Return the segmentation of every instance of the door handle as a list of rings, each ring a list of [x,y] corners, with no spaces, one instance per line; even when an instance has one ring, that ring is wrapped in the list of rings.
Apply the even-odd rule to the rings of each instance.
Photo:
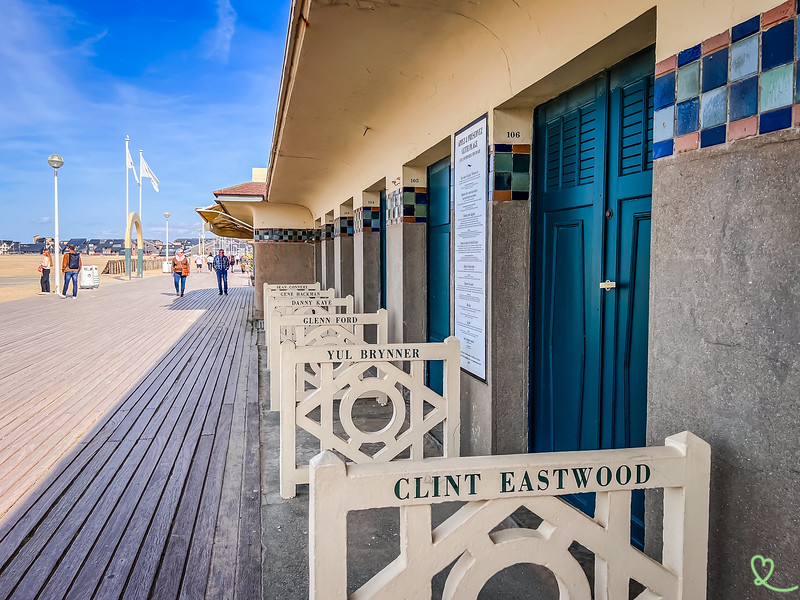
[[[611,280],[607,280],[604,282],[600,282],[599,287],[604,290],[607,291],[611,290],[616,288],[616,282],[610,281]]]

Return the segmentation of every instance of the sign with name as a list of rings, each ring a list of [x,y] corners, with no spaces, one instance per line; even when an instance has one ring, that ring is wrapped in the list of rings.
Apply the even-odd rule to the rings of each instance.
[[[454,135],[455,265],[455,335],[461,342],[461,368],[482,380],[486,379],[486,236],[488,188],[488,116],[484,115]]]
[[[651,478],[651,467],[645,463],[591,466],[566,466],[562,468],[550,468],[481,472],[476,472],[400,477],[395,481],[393,491],[398,500],[433,498],[450,498],[454,500],[469,500],[476,496],[484,497],[502,497],[508,495],[526,495],[537,492],[559,495],[595,491],[604,491],[613,484],[614,489],[644,487]]]

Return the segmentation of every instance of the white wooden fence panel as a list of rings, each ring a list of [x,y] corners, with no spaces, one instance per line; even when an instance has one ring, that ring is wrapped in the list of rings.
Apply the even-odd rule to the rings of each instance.
[[[408,449],[411,461],[424,458],[424,435],[441,423],[443,428],[443,457],[459,456],[460,450],[460,343],[455,337],[448,337],[443,343],[343,346],[313,346],[297,347],[290,340],[281,345],[280,368],[281,372],[280,465],[280,493],[283,498],[295,497],[297,485],[308,482],[308,467],[297,465],[296,436],[298,427],[319,438],[321,450],[333,449],[354,462],[383,462],[392,460]],[[378,431],[366,432],[356,426],[353,419],[353,409],[358,398],[364,396],[386,398],[392,407],[392,416],[387,425]],[[443,394],[439,394],[425,385],[425,366],[430,361],[443,361]],[[319,365],[320,372],[319,387],[310,390],[297,384],[305,379],[301,374],[308,364]],[[340,396],[339,416],[347,438],[342,438],[334,432],[334,401]],[[362,451],[361,445],[383,443],[383,447],[372,456]],[[317,410],[321,411],[318,422],[309,415]],[[407,363],[411,372],[405,372],[397,362]],[[404,389],[408,397],[408,410],[404,394]],[[403,431],[408,411],[407,428]]]
[[[301,297],[273,296],[265,296],[264,331],[269,332],[269,321],[273,313],[277,312],[282,315],[297,314],[328,314],[353,313],[353,297],[349,295],[344,298],[336,298],[330,293],[334,290],[327,290],[324,296]]]
[[[631,578],[645,586],[638,600],[705,600],[706,584],[710,467],[710,446],[692,433],[684,432],[667,438],[664,447],[456,458],[379,464],[346,464],[332,452],[323,452],[310,463],[310,599],[343,600],[347,597],[347,512],[384,507],[400,507],[400,555],[349,597],[358,600],[422,599],[431,597],[431,577],[455,561],[444,586],[443,599],[474,599],[492,576],[512,564],[529,563],[548,567],[557,579],[560,599],[589,600],[592,592],[583,570],[567,549],[575,540],[595,554],[595,596],[596,600],[627,600]],[[653,560],[630,545],[631,490],[664,488],[663,563]],[[544,519],[537,529],[494,529],[519,507],[525,507]],[[554,495],[596,492],[595,518],[591,518]],[[431,504],[455,500],[468,502],[434,530],[431,526]]]
[[[275,411],[280,409],[280,372],[279,363],[281,343],[288,340],[294,341],[299,346],[363,345],[367,342],[364,336],[367,328],[374,328],[377,344],[388,344],[388,313],[384,308],[375,313],[319,314],[300,314],[282,315],[275,311],[270,319],[270,323],[267,362],[270,374],[270,409]],[[310,365],[297,377],[304,377],[302,381],[298,378],[297,385],[305,388],[306,383],[317,388],[319,384],[319,365]]]

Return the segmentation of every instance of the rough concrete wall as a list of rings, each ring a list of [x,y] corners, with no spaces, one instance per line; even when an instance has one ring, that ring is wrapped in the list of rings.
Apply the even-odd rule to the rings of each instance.
[[[281,243],[258,242],[254,243],[255,287],[254,316],[258,319],[263,319],[263,286],[264,282],[273,284],[286,283],[310,283],[314,281],[314,244],[300,243]]]
[[[648,411],[648,444],[662,444],[665,436],[687,429],[710,442],[712,450],[711,519],[709,551],[709,598],[767,598],[769,591],[755,589],[749,561],[756,553],[775,560],[774,584],[795,585],[800,574],[800,555],[797,551],[800,439],[800,239],[799,176],[800,135],[787,132],[737,142],[728,148],[706,149],[655,162],[654,177]],[[648,516],[649,547],[658,540],[659,518],[652,510]]]
[[[323,280],[323,265],[322,246],[322,242],[318,241],[314,243],[315,269],[315,281],[321,283]]]
[[[354,238],[351,236],[339,236],[334,239],[334,250],[335,288],[338,296],[343,297],[354,294]]]
[[[354,304],[356,312],[374,313],[380,308],[380,234],[373,232],[357,232],[354,236]],[[367,342],[374,343],[377,339],[373,328],[368,328],[365,334]]]
[[[426,266],[426,223],[401,223],[387,226],[387,308],[389,319],[389,340],[394,343],[405,342],[421,342],[426,340],[426,301],[427,289]]]
[[[322,243],[323,269],[322,287],[326,289],[335,288],[335,268],[334,245],[334,240],[324,240]]]
[[[489,203],[490,233],[490,292],[488,305],[489,329],[490,382],[492,389],[492,454],[524,453],[528,451],[528,408],[529,404],[528,367],[529,345],[530,203],[521,201]]]

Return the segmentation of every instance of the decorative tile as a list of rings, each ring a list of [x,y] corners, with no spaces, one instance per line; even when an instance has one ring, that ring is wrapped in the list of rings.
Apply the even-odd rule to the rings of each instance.
[[[777,25],[767,30],[762,33],[762,50],[761,48],[762,59],[761,70],[765,71],[777,66],[791,62],[794,57],[795,45],[794,32],[795,20],[790,20]]]
[[[691,62],[699,59],[701,55],[701,45],[697,43],[697,45],[683,51],[678,54],[678,67],[683,66]]]
[[[653,148],[653,158],[656,159],[672,155],[673,153],[673,139],[663,141],[654,143]]]
[[[658,109],[662,108],[675,103],[675,73],[674,71],[655,79],[654,94],[654,108]]]
[[[512,151],[515,155],[520,154],[531,154],[531,144],[512,144]]]
[[[529,189],[522,191],[512,191],[512,200],[527,201],[530,197]]]
[[[800,104],[795,104],[793,107],[793,123],[795,127],[796,127],[800,126]]]
[[[762,134],[790,127],[792,122],[792,108],[790,105],[789,107],[783,108],[770,112],[762,113],[760,116],[760,122],[759,133]]]
[[[800,76],[799,74],[796,78],[795,89],[795,102],[800,102]]]
[[[702,63],[702,91],[704,92],[718,88],[727,83],[728,73],[728,49],[725,48],[703,58]]]
[[[722,87],[703,94],[701,98],[701,127],[704,129],[720,125],[725,123],[727,119],[727,88]]]
[[[753,116],[748,118],[737,121],[730,122],[728,126],[728,140],[730,141],[756,135],[758,132],[758,116]]]
[[[675,144],[674,148],[676,153],[680,153],[692,150],[696,150],[699,146],[699,132],[695,132],[676,138],[675,139]]]
[[[516,172],[511,174],[511,191],[525,191],[529,189],[530,185],[530,178],[528,172]]]
[[[730,42],[730,32],[727,30],[702,42],[702,53],[704,56],[722,48],[729,46]]]
[[[757,113],[758,91],[758,77],[752,77],[743,81],[731,85],[730,90],[730,100],[729,117],[731,121],[739,120],[753,115]]]
[[[731,29],[731,41],[734,42],[738,41],[753,34],[758,32],[760,28],[760,15],[758,15],[736,26]]]
[[[513,160],[513,155],[509,152],[494,152],[494,167],[495,171],[508,172],[512,172]]]
[[[254,241],[303,243],[315,241],[319,236],[319,230],[313,229],[292,229],[270,228],[264,229],[254,229]]]
[[[697,97],[693,99],[677,104],[676,131],[677,136],[685,135],[692,132],[697,131],[699,123],[699,103]]]
[[[731,46],[731,54],[730,77],[732,81],[744,78],[757,72],[759,59],[759,36],[755,35],[742,40],[736,43]]]
[[[800,36],[797,36],[796,53],[796,57],[800,59]],[[797,17],[796,24],[797,22],[796,29],[800,31],[800,16]],[[800,0],[797,1],[800,3]]]
[[[677,55],[674,55],[657,63],[656,62],[654,74],[657,78],[664,74],[675,70],[677,66]]]
[[[654,111],[653,134],[653,142],[656,143],[672,138],[674,134],[675,112],[675,108],[673,104],[666,108]]]
[[[495,152],[505,152],[509,153],[513,152],[513,145],[511,144],[496,144],[494,148]]]
[[[795,0],[787,0],[780,5],[761,14],[761,27],[766,28],[773,24],[784,21],[794,15],[795,11]]]
[[[698,96],[700,87],[699,84],[700,62],[694,62],[686,66],[678,69],[677,74],[677,90],[676,101],[679,102]]]
[[[700,146],[704,148],[725,143],[726,139],[726,126],[724,125],[723,125],[709,129],[703,130],[700,135]]]
[[[526,153],[517,153],[513,154],[512,172],[517,173],[530,173],[530,152]]]
[[[494,189],[502,191],[503,190],[511,190],[511,181],[512,173],[500,173],[496,172],[494,182],[495,182]]]
[[[760,77],[760,100],[759,111],[764,112],[792,104],[794,92],[793,85],[793,64],[789,64],[762,73]]]

